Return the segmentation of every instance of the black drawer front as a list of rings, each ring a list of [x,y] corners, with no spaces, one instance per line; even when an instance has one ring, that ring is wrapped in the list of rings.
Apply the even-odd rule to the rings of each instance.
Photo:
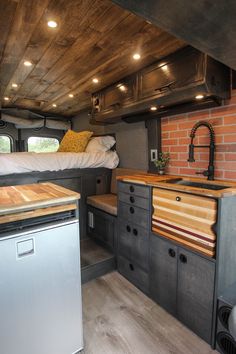
[[[148,295],[149,281],[148,273],[144,271],[133,262],[119,255],[118,260],[118,271],[132,283],[141,290]]]
[[[148,199],[134,195],[129,194],[121,192],[119,194],[119,200],[123,202],[127,203],[131,205],[140,207],[147,210],[149,209],[149,199]]]
[[[145,270],[148,270],[148,265],[149,243],[149,234],[147,230],[141,227],[123,220],[120,220],[118,227],[118,250],[119,254],[131,259],[133,261],[138,265]]]
[[[129,222],[137,224],[146,229],[148,228],[148,223],[149,215],[148,211],[131,205],[120,202],[119,201],[118,208],[118,217],[122,219],[128,220]]]
[[[149,188],[144,186],[142,186],[135,184],[121,182],[117,184],[119,185],[118,186],[119,192],[127,193],[145,198],[149,198]]]

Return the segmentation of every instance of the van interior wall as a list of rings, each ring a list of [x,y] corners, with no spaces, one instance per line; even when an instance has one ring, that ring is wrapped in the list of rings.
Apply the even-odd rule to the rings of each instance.
[[[77,115],[73,119],[73,129],[77,131],[87,130],[91,130],[96,134],[105,134],[114,133],[116,136],[116,149],[120,159],[119,167],[126,168],[139,169],[147,171],[148,169],[148,151],[147,130],[145,127],[145,123],[143,122],[128,124],[124,122],[104,126],[98,125],[93,125],[89,124],[89,120],[88,111]]]

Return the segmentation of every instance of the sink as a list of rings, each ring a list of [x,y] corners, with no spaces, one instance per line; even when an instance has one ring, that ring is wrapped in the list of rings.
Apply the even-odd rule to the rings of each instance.
[[[212,190],[222,190],[227,188],[231,188],[229,186],[213,184],[201,182],[189,181],[181,178],[177,178],[175,179],[171,179],[164,181],[167,183],[175,184],[180,185],[188,186],[192,187],[205,189]]]

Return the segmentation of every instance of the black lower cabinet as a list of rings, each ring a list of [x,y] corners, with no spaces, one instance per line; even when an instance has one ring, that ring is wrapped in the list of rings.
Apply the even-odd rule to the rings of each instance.
[[[150,242],[150,295],[155,301],[169,312],[177,317],[183,323],[211,345],[212,339],[213,304],[214,298],[215,263],[214,262],[174,244],[156,235],[151,235]]]
[[[158,304],[164,308],[169,312],[174,315],[176,315],[176,307],[177,285],[177,246],[172,245],[167,242],[156,236],[151,235],[150,244],[150,295]]]
[[[214,262],[181,248],[178,249],[178,276],[177,299],[177,315],[180,321],[182,322],[207,342],[211,344],[212,330],[214,289],[215,267]]]

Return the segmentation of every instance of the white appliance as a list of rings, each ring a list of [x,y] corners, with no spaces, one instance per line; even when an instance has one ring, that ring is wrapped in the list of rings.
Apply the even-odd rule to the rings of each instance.
[[[81,288],[80,255],[79,225],[77,217],[71,217],[64,213],[63,218],[51,217],[41,218],[35,221],[21,222],[18,231],[13,231],[11,225],[0,231],[0,354],[73,354],[79,352],[83,347],[82,320]]]

